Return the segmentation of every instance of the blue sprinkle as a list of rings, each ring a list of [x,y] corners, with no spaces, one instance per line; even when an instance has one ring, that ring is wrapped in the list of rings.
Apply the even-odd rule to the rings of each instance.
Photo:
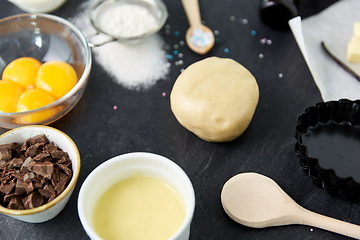
[[[178,53],[178,50],[175,50],[174,53],[174,55],[178,55],[179,51]]]
[[[216,38],[215,41],[216,43],[220,43],[220,39],[218,38]]]
[[[252,36],[255,36],[256,35],[256,31],[252,30],[251,33]]]
[[[224,51],[224,53],[229,53],[229,49],[227,48],[225,48]]]
[[[166,58],[171,60],[172,58],[173,60],[173,55],[168,54],[167,53]]]
[[[179,31],[175,31],[175,36],[180,36],[180,32]]]

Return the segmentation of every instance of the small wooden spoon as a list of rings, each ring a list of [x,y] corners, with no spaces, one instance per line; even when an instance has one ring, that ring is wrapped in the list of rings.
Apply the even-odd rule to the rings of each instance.
[[[201,19],[199,5],[198,0],[182,0],[182,3],[186,13],[190,26],[186,33],[186,40],[187,44],[189,47],[191,49],[195,52],[200,54],[204,54],[210,51],[214,45],[215,41],[215,38],[211,29],[205,26],[201,23]],[[193,34],[195,30],[201,30],[202,32],[200,38],[204,39],[204,38],[207,34],[209,37],[206,42],[205,44],[198,44],[190,39],[190,38]]]
[[[257,228],[295,224],[299,224],[311,226],[327,230],[347,236],[360,239],[360,226],[331,218],[307,210],[299,205],[292,199],[271,179],[260,174],[254,173],[243,173],[233,177],[226,182],[222,190],[221,197],[221,202],[226,213],[235,221],[246,226]]]

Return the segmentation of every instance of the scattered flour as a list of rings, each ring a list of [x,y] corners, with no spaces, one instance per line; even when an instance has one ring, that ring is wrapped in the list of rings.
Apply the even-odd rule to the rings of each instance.
[[[154,85],[158,80],[165,79],[170,70],[170,63],[168,63],[166,58],[165,43],[159,35],[155,34],[139,42],[129,43],[114,42],[108,43],[102,46],[92,48],[92,52],[95,60],[113,77],[116,82],[129,89],[133,89],[137,90],[146,89]],[[98,2],[98,0],[88,0],[79,7],[79,12],[74,18],[70,19],[83,33],[87,37],[97,32],[91,24],[89,17],[89,12],[92,6]],[[99,43],[109,39],[107,36],[100,34],[90,39],[92,42]]]

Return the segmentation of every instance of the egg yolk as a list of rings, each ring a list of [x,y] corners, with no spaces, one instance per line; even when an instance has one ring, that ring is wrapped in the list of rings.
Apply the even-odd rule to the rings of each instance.
[[[36,88],[34,89],[25,90],[21,95],[17,103],[16,112],[23,112],[33,110],[47,105],[57,100],[52,96],[52,95],[41,89]],[[52,116],[57,113],[57,109],[49,109],[38,112],[28,114],[27,116],[21,117],[21,123],[33,123],[40,122]]]
[[[73,67],[69,64],[65,62],[57,61],[51,61],[43,64],[40,68],[37,75],[35,84],[37,88],[40,88],[50,93],[57,99],[61,98],[63,96],[73,88],[76,84],[77,80],[77,76],[75,71]]]
[[[9,80],[0,80],[0,112],[8,113],[15,112],[16,110],[16,105],[19,98],[23,91],[23,89],[17,84]]]
[[[24,89],[30,88],[34,88],[35,84],[35,79],[37,75],[38,71],[41,66],[41,62],[36,59],[29,57],[24,57],[16,59],[7,65],[3,72],[2,79],[8,79],[18,84]]]

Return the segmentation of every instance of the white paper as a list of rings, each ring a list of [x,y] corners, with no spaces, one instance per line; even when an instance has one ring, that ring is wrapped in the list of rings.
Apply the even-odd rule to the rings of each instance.
[[[324,101],[337,100],[345,98],[352,100],[360,99],[360,82],[343,69],[322,49],[321,44],[322,40],[326,43],[328,48],[336,54],[343,58],[346,54],[346,46],[352,35],[354,22],[360,21],[360,0],[343,0],[334,4],[318,14],[301,21],[301,17],[296,17],[288,22],[311,73]],[[356,69],[359,66],[351,66]]]

